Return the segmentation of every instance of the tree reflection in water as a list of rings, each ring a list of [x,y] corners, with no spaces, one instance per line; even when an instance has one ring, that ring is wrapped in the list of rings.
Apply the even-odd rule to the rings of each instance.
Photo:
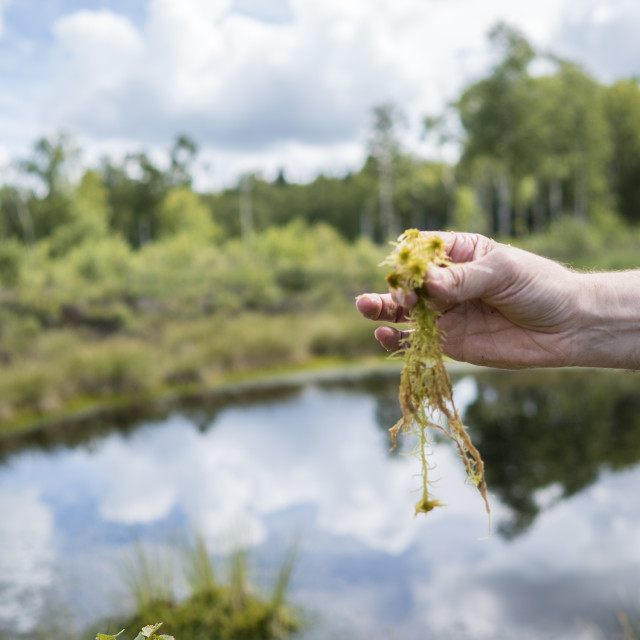
[[[511,518],[497,525],[498,531],[507,538],[515,537],[527,529],[545,507],[540,498],[543,490],[551,488],[556,499],[569,497],[592,484],[604,469],[620,470],[640,462],[640,379],[637,374],[598,370],[540,370],[515,372],[487,370],[474,370],[472,377],[477,387],[476,397],[465,407],[464,420],[484,459],[489,490],[511,509]],[[297,396],[305,384],[301,382],[274,389],[229,392],[208,397],[200,395],[125,409],[116,409],[32,432],[0,440],[0,463],[24,449],[53,450],[60,446],[72,448],[100,440],[115,429],[127,436],[143,425],[163,420],[172,413],[181,413],[205,431],[215,424],[216,415],[228,405],[263,405]],[[398,372],[386,371],[368,376],[321,383],[321,387],[349,392],[370,394],[376,401],[376,423],[385,431],[396,421],[400,413],[398,398]]]
[[[544,507],[537,498],[543,488],[556,487],[559,499],[573,495],[593,483],[603,469],[619,470],[636,464],[640,459],[640,380],[636,375],[618,372],[575,370],[503,372],[492,371],[476,375],[478,396],[467,408],[465,419],[484,458],[489,488],[512,510],[512,518],[499,524],[499,531],[506,537],[514,537],[526,531]]]

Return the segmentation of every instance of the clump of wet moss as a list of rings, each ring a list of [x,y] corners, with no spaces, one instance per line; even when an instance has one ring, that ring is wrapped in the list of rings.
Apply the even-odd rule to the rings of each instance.
[[[382,264],[394,267],[387,277],[388,284],[393,289],[417,293],[418,303],[408,311],[408,320],[413,326],[399,353],[404,359],[399,392],[399,400],[403,416],[390,430],[394,449],[399,431],[417,436],[418,442],[416,453],[421,462],[421,498],[416,502],[415,513],[427,513],[443,504],[431,495],[429,473],[432,469],[428,459],[431,452],[430,428],[441,432],[454,442],[463,461],[469,482],[476,486],[484,499],[486,510],[490,514],[484,471],[484,464],[478,451],[473,444],[453,402],[451,382],[445,366],[441,344],[442,334],[438,326],[439,313],[430,306],[423,285],[430,269],[446,267],[450,264],[444,241],[437,235],[410,229],[401,234],[394,244],[394,250]]]

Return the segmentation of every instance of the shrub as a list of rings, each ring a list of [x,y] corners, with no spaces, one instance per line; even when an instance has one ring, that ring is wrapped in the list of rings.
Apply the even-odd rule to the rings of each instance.
[[[260,594],[250,583],[246,552],[242,550],[235,551],[227,560],[229,577],[226,583],[219,581],[210,556],[202,539],[198,538],[194,547],[186,549],[183,561],[183,571],[190,593],[186,599],[178,601],[173,594],[177,567],[168,554],[159,555],[138,545],[128,568],[126,581],[131,588],[130,599],[135,605],[136,612],[119,626],[125,626],[129,633],[134,633],[150,620],[160,620],[180,640],[202,640],[210,637],[219,640],[284,640],[300,627],[297,614],[286,602],[286,595],[295,561],[295,549],[288,553],[281,567],[271,594]]]
[[[115,339],[84,346],[71,355],[66,363],[65,372],[70,385],[80,394],[95,395],[102,396],[144,392],[149,391],[159,383],[162,374],[158,356],[150,345],[122,339]]]
[[[14,287],[19,283],[20,279],[23,253],[25,250],[23,246],[15,240],[5,240],[0,243],[0,284],[9,287]]]
[[[369,354],[379,354],[381,349],[373,337],[372,326],[353,313],[351,317],[342,315],[336,316],[325,315],[319,316],[310,321],[309,332],[309,352],[316,356],[353,357]]]
[[[18,368],[0,371],[0,413],[10,417],[15,411],[22,411],[40,413],[52,410],[60,406],[62,400],[57,378],[52,367],[46,366],[39,363],[30,363],[25,366]]]

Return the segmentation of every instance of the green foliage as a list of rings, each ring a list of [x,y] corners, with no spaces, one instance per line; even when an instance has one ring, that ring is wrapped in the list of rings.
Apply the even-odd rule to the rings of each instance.
[[[44,195],[41,197],[35,193],[31,193],[28,199],[28,215],[17,212],[22,217],[21,224],[27,236],[25,224],[28,224],[31,239],[49,236],[59,224],[67,222],[70,216],[70,184],[68,173],[77,157],[79,152],[72,138],[67,133],[60,133],[50,138],[41,138],[35,143],[32,156],[19,164],[25,173],[37,178],[44,189]]]
[[[124,574],[125,582],[132,602],[136,611],[143,611],[158,604],[167,605],[173,602],[174,594],[174,578],[176,567],[174,558],[166,547],[148,547],[139,542],[134,547],[133,552],[127,559]]]
[[[452,216],[452,229],[480,233],[487,233],[486,221],[474,190],[468,186],[464,185],[460,185],[455,191],[454,200],[454,208]]]
[[[148,345],[125,339],[117,339],[96,343],[70,355],[66,363],[65,382],[73,388],[77,394],[95,396],[117,396],[123,394],[138,394],[152,390],[160,381],[161,370],[158,360],[161,356]]]
[[[530,107],[535,101],[535,84],[527,69],[535,56],[533,50],[520,33],[504,25],[499,25],[492,33],[492,41],[501,57],[489,76],[470,86],[464,91],[457,104],[461,122],[467,133],[464,150],[463,163],[471,162],[474,157],[490,156],[505,165],[501,169],[520,175],[529,171],[528,161],[532,158],[530,143],[536,141],[533,130],[535,113]]]
[[[0,286],[13,287],[19,285],[21,272],[24,249],[16,239],[7,240],[0,243]]]
[[[109,237],[97,242],[85,243],[73,249],[69,254],[65,262],[74,273],[75,277],[80,278],[90,285],[107,284],[111,282],[115,285],[127,275],[129,250],[127,246],[117,237]],[[64,276],[60,280],[62,287],[68,279]]]
[[[73,247],[85,241],[99,241],[107,235],[111,213],[108,201],[108,194],[99,174],[94,171],[86,171],[73,195],[70,206],[69,219],[63,223],[56,226],[51,235],[50,249],[53,255],[64,255]]]
[[[640,251],[640,233],[636,230],[628,228],[616,214],[606,210],[594,212],[594,221],[591,225],[568,215],[560,217],[551,224],[547,232],[518,240],[517,244],[523,248],[555,259],[575,268],[604,270],[613,269],[626,269],[640,267],[638,256]]]
[[[150,620],[162,620],[180,640],[201,640],[206,637],[222,640],[284,640],[300,627],[297,614],[286,601],[286,595],[295,561],[295,551],[290,552],[284,560],[271,593],[263,595],[251,584],[248,568],[248,554],[243,550],[237,550],[227,560],[227,582],[219,582],[217,572],[202,537],[196,537],[194,545],[184,550],[182,567],[191,593],[185,599],[177,600],[172,590],[178,573],[176,565],[169,556],[150,552],[139,545],[128,567],[128,581],[136,613],[122,624],[131,633]],[[155,633],[157,626],[146,627],[149,633]]]
[[[129,271],[131,259],[131,250],[125,242],[117,236],[106,236],[95,240],[88,238],[73,247],[64,255],[50,257],[49,242],[41,243],[35,251],[31,251],[23,262],[23,274],[24,298],[33,296],[42,300],[43,292],[53,304],[103,299],[121,292]]]
[[[108,161],[102,167],[103,180],[108,192],[109,202],[112,212],[111,229],[124,237],[132,247],[141,247],[153,240],[157,231],[157,221],[158,209],[168,190],[173,185],[172,174],[164,172],[151,161],[147,154],[141,152],[127,156],[120,167]]]
[[[78,150],[72,138],[67,133],[59,133],[51,138],[41,138],[35,143],[32,157],[22,162],[22,166],[25,171],[38,177],[43,183],[47,191],[47,197],[52,197],[57,193],[64,190],[67,184],[66,173],[67,166],[78,156]]]
[[[11,420],[17,412],[29,410],[39,413],[51,411],[60,407],[63,399],[60,395],[61,391],[57,382],[58,372],[53,365],[35,362],[28,362],[24,365],[0,372],[0,421]]]
[[[463,153],[458,167],[459,177],[475,188],[488,220],[488,232],[505,236],[521,236],[531,229],[541,231],[562,213],[571,211],[578,218],[587,219],[596,209],[609,206],[614,185],[609,179],[612,154],[610,119],[606,116],[605,88],[575,64],[554,58],[555,70],[550,76],[534,77],[528,68],[537,55],[519,32],[503,25],[493,31],[493,42],[500,58],[489,75],[464,90],[454,107],[464,130],[462,139]]]
[[[252,370],[302,364],[310,358],[345,358],[378,352],[368,328],[353,311],[352,300],[358,292],[379,288],[381,249],[365,238],[351,245],[327,224],[308,226],[299,219],[280,229],[272,228],[245,240],[233,239],[216,244],[183,232],[133,251],[123,239],[109,235],[96,240],[86,239],[60,255],[50,250],[50,242],[42,242],[28,250],[20,250],[20,286],[7,288],[0,323],[0,382],[3,423],[86,403],[104,402],[120,396],[130,397],[162,392],[167,385],[211,385],[228,376]]]
[[[316,356],[325,357],[357,357],[368,352],[371,339],[371,331],[362,331],[362,323],[361,318],[355,315],[346,315],[337,309],[332,313],[324,313],[311,315],[304,320],[307,324],[304,336],[306,343],[304,351]]]
[[[184,558],[184,572],[189,587],[193,593],[204,592],[212,592],[218,588],[219,584],[216,575],[216,571],[211,560],[203,537],[199,535],[195,537],[192,547],[187,549]]]
[[[148,638],[150,640],[174,640],[174,637],[165,634],[159,635],[155,633],[163,623],[155,623],[157,624],[147,625],[142,629],[135,640],[144,640]]]
[[[609,174],[616,208],[626,221],[633,223],[640,222],[640,86],[636,78],[617,82],[605,89],[604,100],[605,110],[611,136],[612,149]]]
[[[0,237],[4,240],[19,240],[26,244],[32,244],[35,240],[35,233],[33,216],[28,205],[28,198],[24,191],[15,186],[7,185],[3,185],[0,189]]]
[[[207,242],[220,237],[220,232],[214,223],[209,210],[201,201],[198,195],[189,188],[183,186],[170,189],[159,205],[157,214],[156,237],[160,239],[174,236],[178,234],[189,234],[191,242]]]
[[[380,198],[376,162],[371,156],[359,172],[348,174],[341,178],[320,175],[307,184],[269,183],[257,176],[245,177],[242,182],[245,186],[244,195],[240,185],[236,188],[205,196],[204,200],[214,213],[214,219],[223,227],[225,236],[241,236],[241,204],[244,198],[245,206],[250,206],[254,231],[259,233],[271,226],[284,226],[296,218],[308,224],[323,222],[330,225],[351,242],[361,236],[378,241],[384,238],[383,223],[380,213]],[[399,153],[393,160],[393,206],[396,216],[401,223],[431,226],[444,223],[447,217],[448,195],[446,182],[441,179],[443,172],[452,167]]]

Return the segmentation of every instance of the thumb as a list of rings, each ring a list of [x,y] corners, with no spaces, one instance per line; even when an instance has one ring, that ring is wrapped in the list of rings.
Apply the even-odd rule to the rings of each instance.
[[[425,286],[428,297],[450,304],[464,302],[469,300],[485,298],[495,293],[500,286],[503,278],[498,276],[490,266],[481,264],[482,260],[474,262],[454,264],[447,267],[429,269],[427,276]]]

